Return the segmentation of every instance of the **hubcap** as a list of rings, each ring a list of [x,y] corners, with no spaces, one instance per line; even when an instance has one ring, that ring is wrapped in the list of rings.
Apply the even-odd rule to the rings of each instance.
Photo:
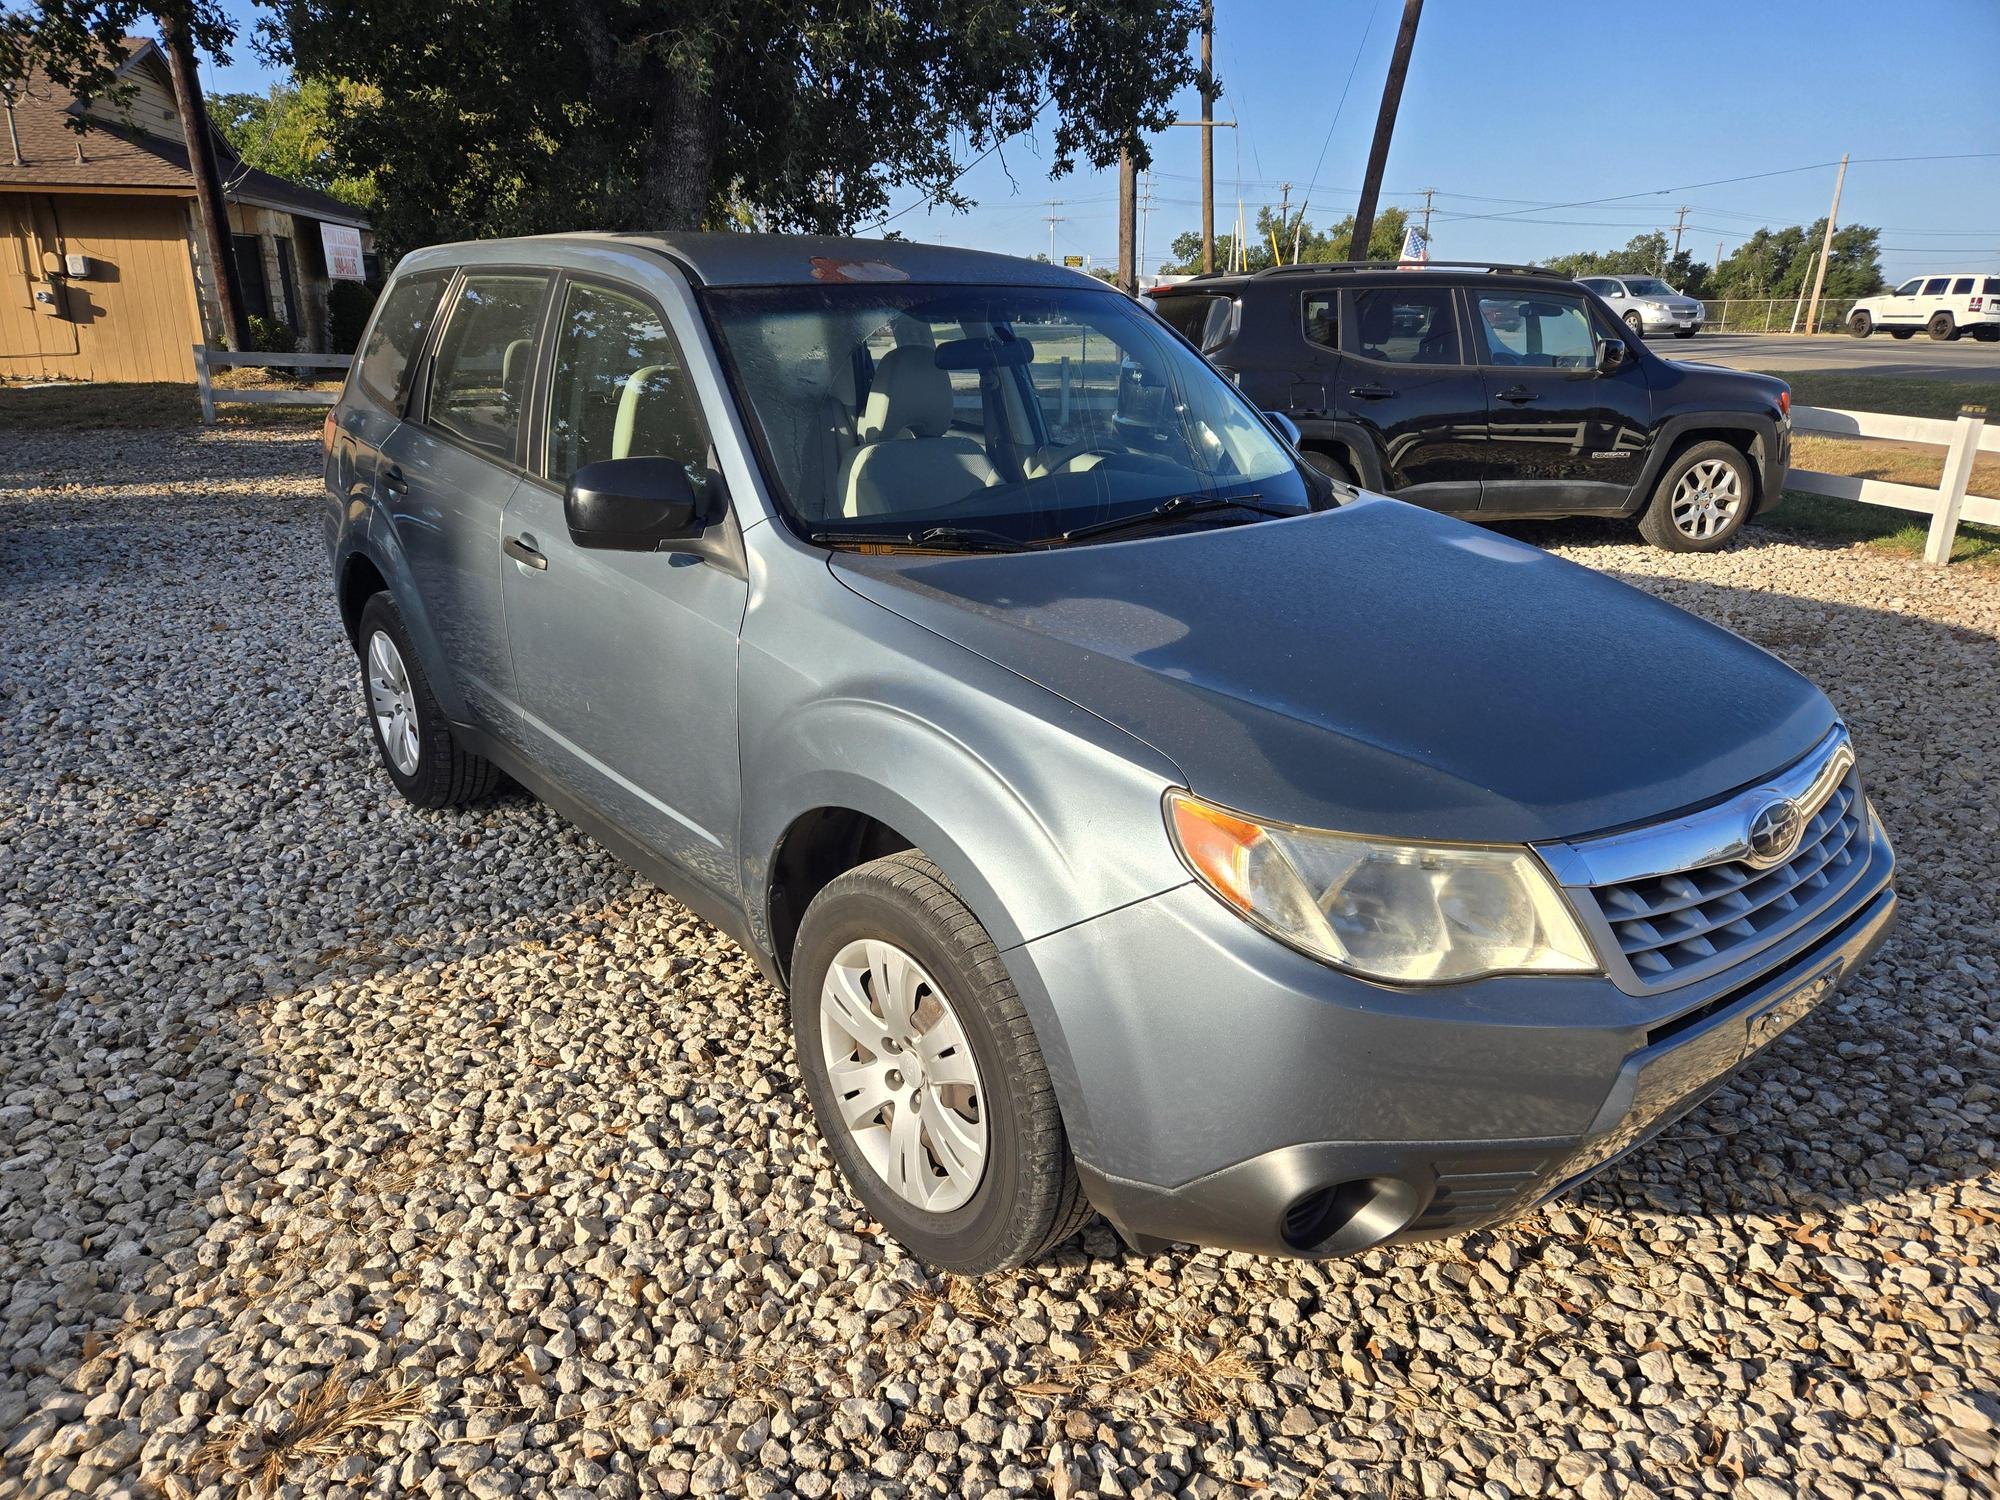
[[[1672,500],[1672,516],[1676,528],[1691,540],[1711,540],[1728,526],[1742,505],[1743,491],[1739,475],[1731,465],[1721,459],[1708,459],[1694,465],[1678,482]]]
[[[968,1203],[981,1182],[990,1145],[981,1078],[964,1028],[944,991],[913,957],[889,942],[862,938],[845,945],[835,957],[823,982],[820,1010],[820,1039],[841,1125],[875,1174],[906,1203],[929,1212],[948,1212]]]
[[[371,635],[367,650],[366,677],[370,709],[381,744],[395,769],[404,776],[414,775],[419,762],[420,746],[415,698],[404,662],[392,639],[379,629]]]

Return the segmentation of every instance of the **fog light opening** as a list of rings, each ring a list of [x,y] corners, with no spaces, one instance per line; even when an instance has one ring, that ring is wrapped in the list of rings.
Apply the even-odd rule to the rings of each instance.
[[[1280,1236],[1289,1248],[1305,1254],[1326,1255],[1351,1254],[1379,1243],[1405,1227],[1421,1209],[1421,1198],[1414,1185],[1395,1178],[1368,1178],[1317,1188],[1297,1198],[1286,1210],[1280,1222]]]

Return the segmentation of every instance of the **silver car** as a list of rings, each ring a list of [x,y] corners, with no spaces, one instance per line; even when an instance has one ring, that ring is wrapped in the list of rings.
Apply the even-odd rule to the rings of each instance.
[[[1045,1254],[1099,1209],[1134,1247],[1182,1241],[1318,1257],[1488,1225],[1564,1190],[1646,1140],[1817,1005],[1879,944],[1895,912],[1891,850],[1829,700],[1770,654],[1642,592],[1513,540],[1325,478],[1177,333],[1111,288],[1056,267],[927,245],[729,234],[556,237],[437,247],[407,257],[386,289],[327,434],[325,524],[341,620],[358,656],[367,722],[388,781],[419,809],[451,809],[518,782],[744,946],[789,1010],[801,1088],[844,1177],[875,1219],[934,1266],[986,1272]]]
[[[1579,283],[1602,298],[1636,335],[1668,331],[1683,339],[1694,337],[1706,315],[1702,302],[1684,295],[1654,276],[1594,276],[1579,278]]]

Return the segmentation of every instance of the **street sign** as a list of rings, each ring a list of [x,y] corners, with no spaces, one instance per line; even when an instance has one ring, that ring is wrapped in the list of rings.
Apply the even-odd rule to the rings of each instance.
[[[1085,259],[1082,255],[1066,254],[1063,258],[1063,265],[1068,268],[1082,269],[1085,263]]]

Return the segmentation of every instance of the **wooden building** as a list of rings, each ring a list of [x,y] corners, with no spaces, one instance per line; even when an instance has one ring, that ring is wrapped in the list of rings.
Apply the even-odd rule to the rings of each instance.
[[[119,77],[136,90],[127,102],[100,100],[81,112],[72,96],[39,74],[0,88],[0,380],[192,381],[191,346],[224,338],[196,227],[194,187],[164,54],[148,39],[127,38]],[[282,321],[297,333],[301,350],[325,350],[330,247],[351,257],[331,270],[353,273],[352,251],[373,254],[367,218],[337,199],[245,166],[213,131],[232,231],[231,249],[246,313]],[[91,127],[81,136],[68,126],[79,116]]]

